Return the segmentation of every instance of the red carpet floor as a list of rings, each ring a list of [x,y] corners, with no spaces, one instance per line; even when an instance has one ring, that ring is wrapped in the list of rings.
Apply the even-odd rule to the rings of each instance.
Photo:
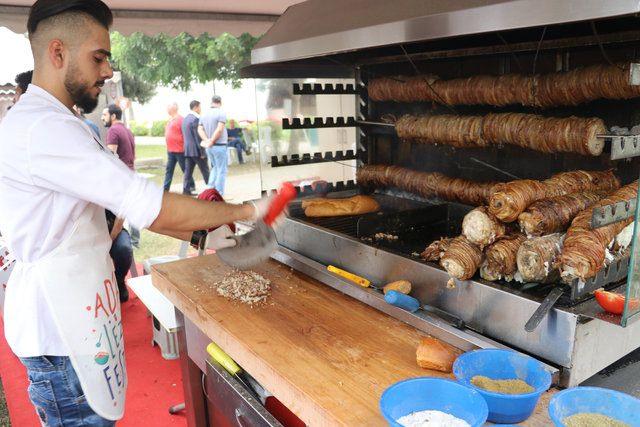
[[[152,334],[151,321],[142,302],[130,290],[130,299],[122,308],[129,380],[125,416],[117,425],[122,427],[155,426],[186,426],[186,420],[183,413],[172,415],[168,413],[168,407],[183,402],[182,380],[178,360],[168,361],[162,358],[159,347],[151,347]],[[26,392],[28,383],[24,367],[10,350],[4,336],[4,325],[0,317],[0,375],[4,389],[12,427],[38,427],[40,424]]]

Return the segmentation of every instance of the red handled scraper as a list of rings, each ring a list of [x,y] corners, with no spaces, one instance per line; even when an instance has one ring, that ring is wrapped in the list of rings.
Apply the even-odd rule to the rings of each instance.
[[[291,183],[287,182],[282,185],[280,190],[274,198],[269,207],[267,215],[262,219],[257,221],[253,230],[243,235],[230,237],[238,242],[235,247],[221,249],[216,252],[218,256],[225,264],[241,270],[247,269],[266,261],[275,250],[277,246],[277,242],[275,233],[272,227],[275,220],[284,210],[291,200],[295,198],[297,193],[294,187]]]

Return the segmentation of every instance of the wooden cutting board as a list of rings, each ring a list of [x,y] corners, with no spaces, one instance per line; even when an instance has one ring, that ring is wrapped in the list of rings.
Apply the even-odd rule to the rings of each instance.
[[[220,281],[230,268],[220,263],[216,255],[212,255],[153,266],[153,284],[182,312],[266,388],[309,425],[386,425],[378,409],[379,398],[386,387],[403,379],[420,376],[447,376],[439,372],[423,370],[416,365],[415,354],[421,335],[417,330],[273,260],[254,270],[272,281],[272,294],[263,306],[251,308],[246,305],[229,301],[216,294],[213,284]]]
[[[404,379],[421,376],[453,377],[449,375],[419,368],[415,360],[415,352],[423,333],[405,324],[284,265],[272,260],[253,270],[271,280],[271,295],[264,305],[253,308],[218,296],[214,286],[232,269],[220,262],[215,255],[153,265],[153,283],[179,310],[309,426],[382,426],[386,424],[378,409],[381,393],[391,384]],[[545,404],[538,409],[527,425],[535,426],[549,425]]]

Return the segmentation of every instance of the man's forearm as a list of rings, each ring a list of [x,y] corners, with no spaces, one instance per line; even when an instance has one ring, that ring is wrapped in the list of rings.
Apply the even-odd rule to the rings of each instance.
[[[211,139],[212,143],[215,144],[217,140],[221,137],[222,133],[222,130],[218,127],[214,132],[214,133]]]
[[[182,239],[186,236],[184,232],[190,233],[194,231],[217,227],[224,224],[240,220],[253,219],[256,210],[250,204],[238,205],[219,202],[213,203],[208,201],[195,199],[179,194],[164,192],[160,213],[149,229],[155,232],[168,235]]]
[[[197,130],[198,134],[203,141],[204,141],[208,140],[208,136],[207,136],[205,131],[203,127],[201,126],[199,126]]]

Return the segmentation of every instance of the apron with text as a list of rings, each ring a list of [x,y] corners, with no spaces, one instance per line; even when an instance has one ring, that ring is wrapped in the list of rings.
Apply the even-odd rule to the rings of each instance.
[[[74,225],[71,235],[51,253],[31,265],[34,280],[40,280],[40,285],[60,336],[69,350],[70,360],[77,374],[87,401],[93,410],[103,418],[114,420],[122,419],[127,385],[122,323],[118,289],[113,272],[113,265],[109,252],[112,242],[108,232],[104,209],[89,203]]]

